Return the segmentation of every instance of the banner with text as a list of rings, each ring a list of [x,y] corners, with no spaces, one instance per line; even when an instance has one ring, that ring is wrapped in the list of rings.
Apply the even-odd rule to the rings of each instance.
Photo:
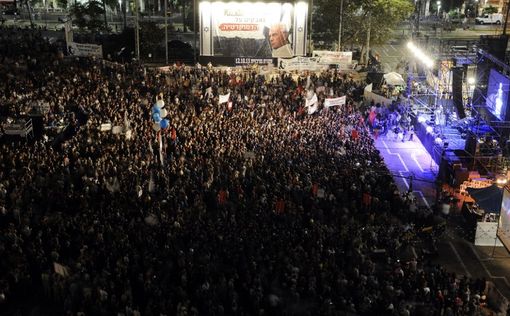
[[[83,57],[92,57],[103,58],[102,47],[101,45],[91,44],[85,44],[72,42],[67,44],[68,46],[68,51],[70,56]]]
[[[339,52],[333,51],[313,50],[313,57],[318,57],[318,62],[322,65],[338,65],[346,67],[350,66],[352,63],[352,52]]]
[[[325,99],[324,102],[324,106],[327,107],[338,106],[342,106],[346,104],[346,96],[341,96],[343,97]]]
[[[293,71],[301,71],[305,70],[312,71],[318,71],[326,67],[319,64],[317,58],[311,57],[296,57],[288,59],[278,58],[278,70]]]

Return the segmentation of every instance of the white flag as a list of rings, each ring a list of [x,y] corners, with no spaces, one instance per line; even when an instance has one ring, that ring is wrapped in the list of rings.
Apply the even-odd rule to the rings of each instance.
[[[207,100],[208,99],[213,97],[212,88],[213,87],[208,87],[210,88],[207,88],[205,93],[204,96]]]
[[[70,20],[64,23],[64,28],[66,44],[68,47],[74,40],[72,26],[72,21]]]
[[[308,114],[312,114],[316,112],[318,109],[318,99],[316,94],[314,93],[312,97],[310,99],[306,99],[305,106],[305,108],[308,108]]]
[[[306,89],[309,89],[311,85],[311,79],[309,75],[307,78],[306,87]]]
[[[229,93],[225,95],[220,95],[219,98],[219,104],[220,104],[228,102],[230,95],[230,93]]]

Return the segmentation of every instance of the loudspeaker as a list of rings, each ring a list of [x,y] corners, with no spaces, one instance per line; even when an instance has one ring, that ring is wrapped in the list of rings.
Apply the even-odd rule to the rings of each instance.
[[[367,74],[367,79],[366,79],[368,84],[372,83],[373,84],[373,88],[374,90],[378,90],[381,86],[383,82],[383,79],[384,73],[374,72],[370,72],[368,73]]]
[[[462,85],[463,71],[463,67],[461,66],[459,67],[454,67],[450,70],[452,70],[452,95],[453,103],[457,111],[458,117],[463,120],[466,116],[463,105],[462,94]]]

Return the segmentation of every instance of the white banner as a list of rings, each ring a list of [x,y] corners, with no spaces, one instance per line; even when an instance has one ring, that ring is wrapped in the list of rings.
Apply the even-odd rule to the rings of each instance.
[[[317,58],[311,57],[296,57],[288,59],[278,58],[278,69],[288,71],[300,71],[304,70],[313,71],[318,71],[326,67],[319,64]]]
[[[346,96],[342,96],[342,97],[326,99],[324,101],[324,106],[327,107],[338,106],[342,106],[346,104]]]
[[[329,65],[334,64],[348,66],[352,65],[352,52],[341,52],[331,51],[313,50],[313,57],[318,57],[319,64],[324,65]]]
[[[102,47],[101,45],[91,44],[85,44],[72,42],[67,44],[68,46],[68,51],[70,56],[85,57],[91,57],[96,56],[94,57],[103,58]]]
[[[229,93],[225,95],[220,95],[219,98],[219,104],[220,104],[228,102],[230,95],[230,93]]]

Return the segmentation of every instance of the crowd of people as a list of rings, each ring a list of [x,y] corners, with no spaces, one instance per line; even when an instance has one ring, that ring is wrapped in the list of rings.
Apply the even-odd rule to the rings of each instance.
[[[2,139],[0,154],[0,310],[49,315],[477,315],[484,304],[485,281],[459,277],[430,262],[427,257],[402,255],[413,244],[416,216],[401,197],[376,148],[368,125],[366,108],[360,107],[362,84],[340,72],[260,74],[256,69],[240,71],[201,66],[170,66],[166,73],[145,69],[141,64],[115,64],[100,60],[65,58],[38,34],[11,31],[0,34],[0,100],[2,116],[21,116],[27,104],[41,102],[48,105],[43,122],[50,125],[57,117],[65,116],[71,131],[62,137],[27,140]],[[317,91],[319,102],[330,96],[347,96],[347,106],[325,108],[309,116],[304,107],[308,89]],[[171,127],[155,132],[150,109],[157,99],[164,100]],[[122,127],[123,134],[100,130],[102,123]],[[230,93],[229,102],[219,104],[219,96]]]

